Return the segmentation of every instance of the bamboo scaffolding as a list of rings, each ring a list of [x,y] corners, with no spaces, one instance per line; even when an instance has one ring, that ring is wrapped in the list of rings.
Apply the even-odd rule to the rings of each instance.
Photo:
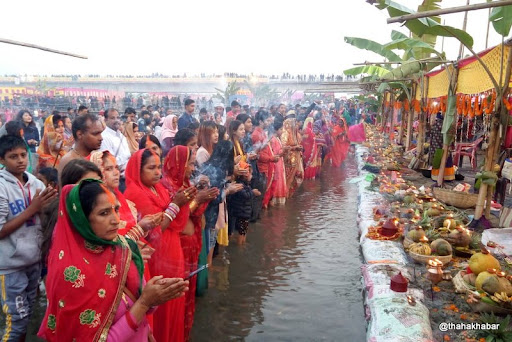
[[[0,43],[4,43],[14,45],[20,46],[37,49],[48,52],[53,53],[59,54],[82,59],[88,59],[88,57],[68,52],[58,50],[45,47],[38,45],[27,43],[12,40],[1,38],[0,39]]]
[[[470,5],[454,7],[450,8],[433,10],[417,13],[409,14],[390,18],[386,19],[388,24],[395,23],[401,23],[405,21],[441,15],[446,14],[458,13],[467,11],[471,11],[490,8],[512,5],[512,0],[504,0],[500,1],[496,1]]]

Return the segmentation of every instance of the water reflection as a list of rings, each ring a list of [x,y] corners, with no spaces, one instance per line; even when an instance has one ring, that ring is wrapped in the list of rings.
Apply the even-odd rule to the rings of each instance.
[[[360,271],[361,262],[357,237],[357,187],[347,180],[358,175],[354,162],[349,165],[340,169],[325,168],[321,179],[305,182],[299,192],[283,207],[274,208],[264,213],[262,221],[250,226],[247,246],[241,247],[232,245],[227,248],[229,265],[221,257],[215,258],[208,295],[197,300],[196,319],[192,335],[194,341],[217,341],[236,340],[259,341],[365,341],[365,327],[361,292]]]

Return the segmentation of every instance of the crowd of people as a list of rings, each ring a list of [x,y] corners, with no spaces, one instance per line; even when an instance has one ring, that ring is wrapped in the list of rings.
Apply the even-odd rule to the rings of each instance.
[[[302,82],[331,81],[340,81],[354,79],[357,77],[351,75],[319,74],[291,74],[286,72],[280,75],[278,74],[267,75],[259,74],[258,75],[252,74],[241,74],[233,72],[227,72],[222,74],[208,74],[204,73],[196,74],[178,74],[168,75],[160,73],[154,73],[146,75],[109,75],[89,74],[83,75],[77,74],[73,75],[63,74],[54,74],[48,76],[56,78],[70,78],[74,81],[79,81],[81,77],[90,78],[120,78],[125,79],[158,78],[172,78],[176,79],[199,78],[227,78],[248,79],[253,77],[262,78],[266,78],[274,80],[294,80]],[[30,77],[26,75],[2,75],[5,77]],[[33,77],[49,77],[46,75],[30,75]]]
[[[282,104],[252,109],[234,100],[228,108],[216,103],[213,114],[202,107],[197,117],[195,100],[185,99],[183,112],[179,117],[170,111],[162,115],[144,106],[137,110],[129,107],[123,113],[111,107],[98,116],[88,113],[88,107],[81,106],[77,112],[54,112],[46,117],[40,131],[30,110],[22,110],[0,130],[0,230],[0,268],[1,304],[7,321],[1,331],[2,341],[18,341],[25,335],[41,278],[46,287],[47,309],[37,336],[49,341],[185,341],[189,339],[194,317],[196,295],[204,295],[208,285],[208,271],[204,268],[231,243],[243,245],[250,234],[251,224],[259,220],[262,211],[285,204],[306,179],[318,177],[323,164],[340,168],[349,152],[351,124],[369,119],[352,105],[338,101],[329,106],[318,103],[292,107]]]

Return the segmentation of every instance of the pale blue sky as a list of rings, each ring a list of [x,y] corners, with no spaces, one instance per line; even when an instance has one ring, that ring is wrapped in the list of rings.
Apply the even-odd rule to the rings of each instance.
[[[31,0],[6,1],[1,3],[0,37],[33,43],[88,56],[90,60],[81,60],[30,49],[0,44],[0,74],[11,73],[60,73],[139,74],[156,72],[167,73],[220,73],[229,71],[243,73],[338,73],[357,62],[381,60],[379,56],[352,47],[344,43],[343,36],[363,37],[383,43],[388,42],[392,28],[408,32],[397,24],[386,25],[387,12],[380,11],[361,0],[324,0],[306,1],[276,0],[238,1],[232,0],[144,1],[94,0],[84,1],[54,0],[47,1]],[[469,13],[468,31],[475,39],[475,49],[479,51],[485,48],[485,40],[487,9]],[[448,38],[444,45],[449,59],[455,58],[458,52],[458,42]],[[462,13],[443,16],[447,24],[462,28]],[[467,0],[444,0],[443,7],[464,5]],[[415,9],[421,0],[395,0]],[[500,38],[491,28],[490,45],[500,43]],[[485,0],[472,0],[472,4]]]

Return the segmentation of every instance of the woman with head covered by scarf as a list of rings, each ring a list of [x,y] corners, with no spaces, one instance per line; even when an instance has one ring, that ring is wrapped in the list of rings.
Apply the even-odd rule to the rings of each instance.
[[[286,172],[286,182],[288,193],[288,197],[291,197],[302,182],[304,178],[304,171],[302,157],[302,142],[299,134],[294,111],[289,111],[286,119],[283,124],[283,132],[281,138],[282,145],[289,148],[289,152],[284,155],[284,161]]]
[[[313,132],[313,125],[314,119],[311,117],[307,117],[304,123],[303,130],[303,137],[302,144],[304,148],[303,156],[304,168],[304,179],[313,179],[316,177],[319,152],[319,149],[316,143],[315,136]]]
[[[162,147],[164,157],[168,152],[174,145],[174,138],[178,130],[178,117],[175,115],[168,115],[163,119],[162,130],[160,140]]]
[[[59,164],[60,158],[66,154],[66,152],[63,147],[64,143],[64,124],[60,115],[51,115],[45,120],[44,127],[44,133],[37,151],[39,157],[38,168],[49,167],[56,168]]]
[[[78,185],[68,185],[64,187],[60,198],[59,215],[48,260],[49,266],[48,280],[46,284],[48,304],[45,316],[38,334],[42,338],[49,341],[148,341],[151,334],[145,315],[154,307],[174,298],[182,298],[187,288],[187,282],[180,279],[171,279],[160,276],[154,277],[145,285],[142,277],[144,268],[141,255],[135,242],[118,235],[119,223],[118,204],[113,193],[98,180],[84,180]]]
[[[163,212],[164,217],[160,226],[153,229],[147,238],[155,250],[155,251],[148,263],[151,275],[161,275],[172,278],[182,278],[187,275],[184,268],[184,262],[179,235],[186,225],[189,214],[189,202],[195,197],[197,190],[193,187],[182,189],[175,194],[171,202],[169,191],[161,183],[160,157],[153,151],[145,149],[134,153],[127,164],[126,174],[127,188],[125,192],[126,198],[134,202],[141,216]],[[154,329],[154,334],[157,341],[184,341],[184,328],[185,302],[183,297],[163,304],[153,315]],[[180,159],[188,159],[188,151],[186,147],[183,155],[173,157]]]
[[[346,158],[350,146],[350,142],[348,138],[348,126],[346,123],[344,118],[336,118],[334,123],[334,127],[332,132],[332,136],[334,140],[334,144],[331,150],[330,157],[331,157],[332,165],[339,168]]]
[[[217,188],[209,188],[207,179],[199,179],[195,189],[198,189],[194,200],[187,206],[182,207],[180,211],[180,225],[171,224],[171,226],[179,236],[184,264],[184,274],[187,275],[194,271],[198,268],[198,260],[202,245],[202,216],[209,202],[218,196],[218,192]],[[195,156],[189,148],[185,146],[179,145],[172,148],[169,152],[165,160],[163,170],[163,184],[169,192],[171,199],[173,199],[179,191],[191,187],[190,178],[195,168]],[[184,334],[185,340],[188,340],[193,323],[195,308],[195,300],[197,276],[193,276],[190,280],[190,290],[185,297],[184,324]]]

